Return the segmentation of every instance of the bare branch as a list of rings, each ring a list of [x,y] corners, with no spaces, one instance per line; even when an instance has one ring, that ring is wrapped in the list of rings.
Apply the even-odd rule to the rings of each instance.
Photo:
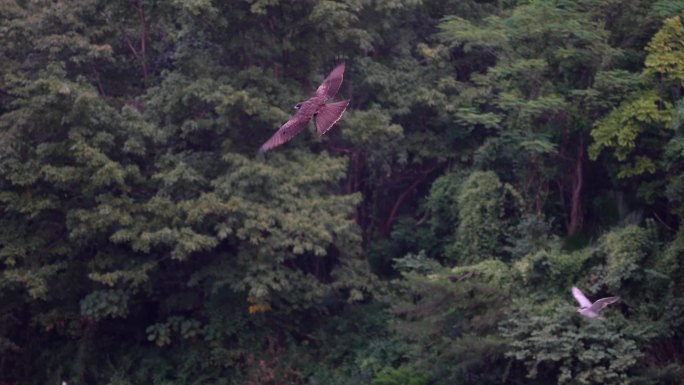
[[[141,30],[140,35],[140,50],[136,49],[136,48],[133,44],[131,39],[124,28],[121,26],[121,31],[124,38],[129,48],[133,54],[136,59],[140,62],[141,66],[143,72],[144,82],[147,83],[148,75],[148,71],[145,54],[146,52],[146,45],[147,33],[144,12],[142,5],[136,4],[134,6],[137,11],[140,21],[140,26]]]
[[[397,199],[382,229],[383,235],[388,235],[391,226],[395,220],[398,210],[401,206],[410,193],[416,188],[435,170],[440,166],[436,165],[423,172],[421,176],[410,185]]]

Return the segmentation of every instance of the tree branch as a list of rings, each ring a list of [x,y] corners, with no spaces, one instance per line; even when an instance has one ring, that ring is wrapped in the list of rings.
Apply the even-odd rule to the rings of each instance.
[[[577,155],[575,163],[575,172],[573,178],[573,185],[571,199],[571,205],[570,220],[568,228],[568,235],[574,234],[582,225],[581,204],[580,200],[581,196],[581,192],[583,185],[583,172],[582,168],[583,164],[584,148],[584,141],[582,136],[580,136],[577,146]]]
[[[138,4],[134,7],[137,9],[140,21],[141,29],[140,42],[141,50],[141,54],[143,58],[145,57],[146,49],[146,38],[147,36],[145,19],[143,7]]]
[[[416,180],[397,198],[388,218],[385,223],[382,227],[382,232],[383,236],[387,236],[389,234],[389,230],[396,218],[397,211],[401,206],[404,201],[412,191],[416,188],[435,170],[440,166],[436,165],[423,172],[421,176]]]
[[[429,217],[429,213],[426,209],[426,211],[422,217],[414,224],[414,228],[417,227],[421,226],[428,218]]]
[[[128,35],[123,27],[121,29],[123,36],[126,41],[128,46],[137,60],[139,57],[138,53],[136,49],[133,45]]]
[[[145,19],[144,10],[142,6],[138,2],[135,6],[136,10],[137,9],[140,21],[140,26],[141,30],[140,37],[140,58],[144,76],[145,83],[147,83],[148,71],[146,61],[146,41],[147,35]]]
[[[676,230],[674,229],[661,219],[659,215],[654,210],[653,214],[656,220],[659,222],[666,228],[670,231],[672,232],[676,232]]]
[[[133,54],[136,59],[140,62],[143,72],[144,82],[147,83],[148,75],[148,70],[145,57],[146,49],[146,40],[147,34],[145,21],[144,10],[142,6],[138,4],[134,5],[139,17],[141,30],[140,37],[140,51],[137,50],[133,44],[130,38],[123,27],[121,29],[122,34],[129,48]]]
[[[100,94],[104,99],[108,99],[108,97],[105,91],[104,86],[101,80],[100,74],[99,73],[95,68],[95,67],[91,65],[91,69],[95,76],[97,83],[97,87]]]

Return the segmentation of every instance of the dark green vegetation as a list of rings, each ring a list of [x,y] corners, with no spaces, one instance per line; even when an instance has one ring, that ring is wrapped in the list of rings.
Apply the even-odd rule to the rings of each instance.
[[[417,0],[51,1],[0,0],[0,384],[192,384],[680,384],[684,373],[684,226],[684,71],[684,3],[676,0],[549,0],[531,1]],[[261,159],[257,150],[342,58],[348,65],[340,97],[353,100],[340,125],[320,140],[311,129]],[[591,297],[620,294],[624,300],[606,309],[604,322],[581,317],[569,292],[575,283]]]

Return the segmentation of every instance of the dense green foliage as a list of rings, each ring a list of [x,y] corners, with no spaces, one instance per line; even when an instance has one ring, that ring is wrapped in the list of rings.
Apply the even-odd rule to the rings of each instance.
[[[36,1],[0,0],[0,384],[362,384],[385,385],[491,384],[680,384],[684,375],[684,85],[684,5],[679,0],[538,0],[524,1],[428,0]],[[340,95],[353,101],[338,126],[321,139],[310,129],[264,157],[255,152],[340,60],[348,64]],[[610,293],[623,299],[605,311],[603,321],[581,317],[569,291],[576,284],[593,299]]]

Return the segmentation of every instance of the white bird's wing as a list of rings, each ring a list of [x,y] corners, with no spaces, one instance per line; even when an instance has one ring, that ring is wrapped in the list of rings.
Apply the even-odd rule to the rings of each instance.
[[[345,63],[343,62],[334,68],[328,76],[318,88],[316,92],[316,96],[322,96],[328,99],[332,99],[337,93],[341,85],[343,80],[343,76],[345,68]]]
[[[581,292],[581,290],[576,287],[572,286],[572,293],[575,298],[579,303],[581,307],[591,307],[592,305],[591,301]]]
[[[610,297],[602,298],[596,301],[590,308],[593,312],[597,313],[599,312],[607,306],[620,300],[620,297],[616,296],[614,297]]]
[[[263,144],[259,150],[260,153],[264,153],[290,140],[306,127],[310,119],[302,115],[299,112],[289,120],[267,141]]]

